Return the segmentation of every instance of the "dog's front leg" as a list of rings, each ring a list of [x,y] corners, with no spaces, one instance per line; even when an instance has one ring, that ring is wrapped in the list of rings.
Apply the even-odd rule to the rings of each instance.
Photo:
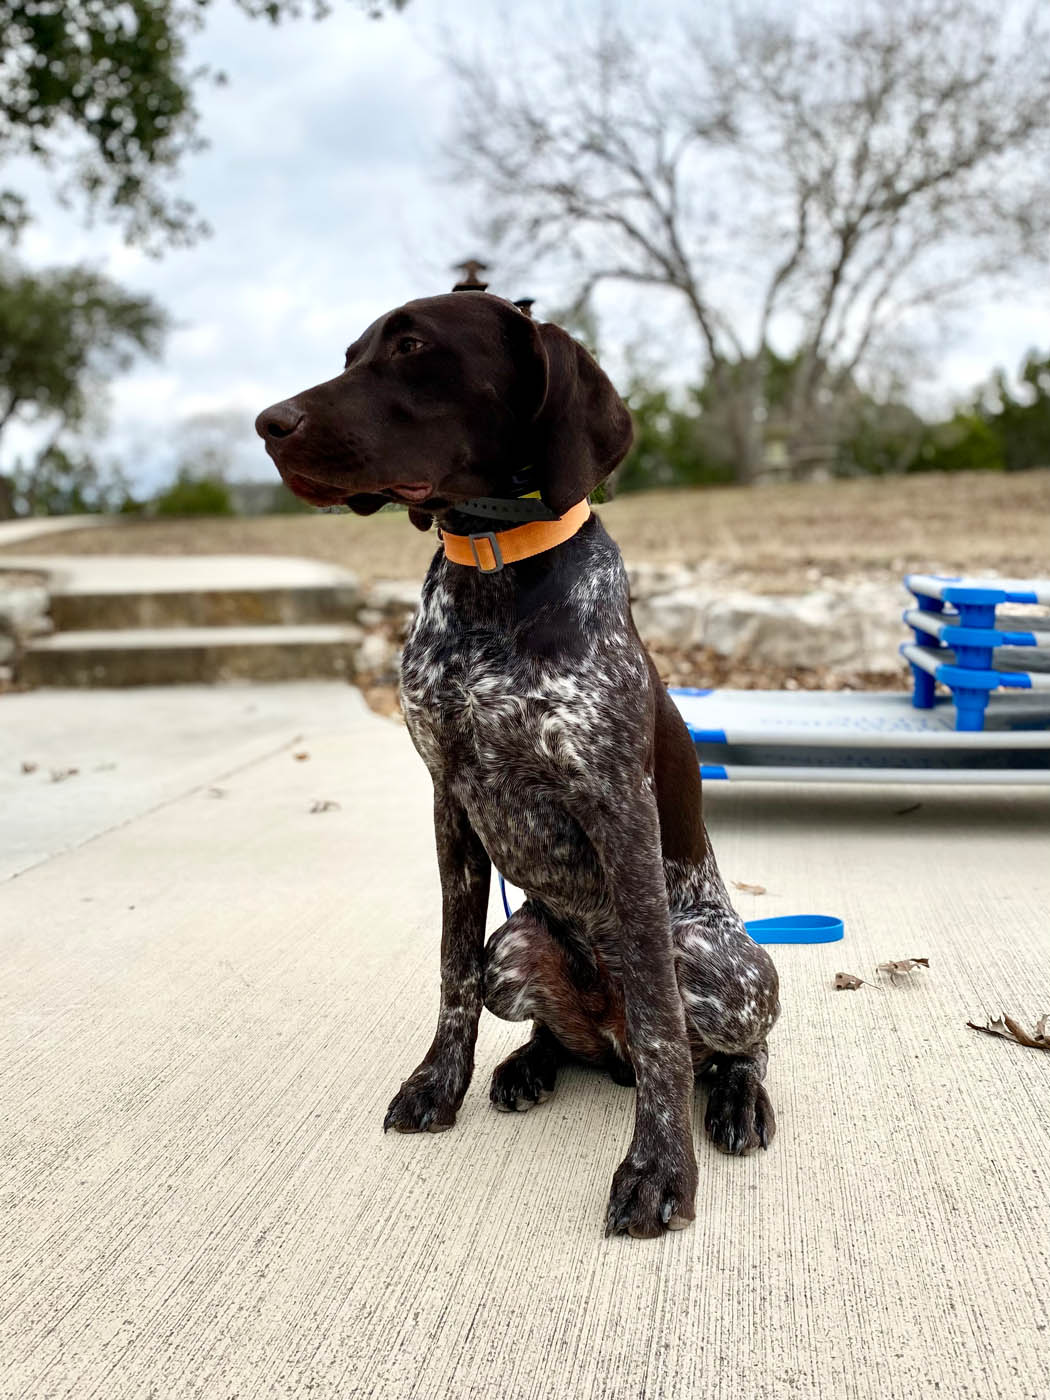
[[[475,1046],[482,1001],[483,950],[491,868],[489,859],[462,806],[451,795],[442,779],[434,778],[434,820],[442,895],[441,1002],[435,1037],[422,1062],[401,1087],[389,1107],[383,1126],[402,1132],[443,1131],[451,1128],[472,1076]]]
[[[656,1237],[666,1229],[683,1229],[694,1218],[697,1175],[691,1124],[694,1073],[681,999],[676,979],[657,808],[651,785],[643,780],[638,790],[619,805],[604,802],[581,819],[598,857],[609,887],[618,930],[629,1051],[637,1082],[635,1133],[629,1153],[614,1174],[607,1215],[607,1234],[626,1232],[635,1237]]]

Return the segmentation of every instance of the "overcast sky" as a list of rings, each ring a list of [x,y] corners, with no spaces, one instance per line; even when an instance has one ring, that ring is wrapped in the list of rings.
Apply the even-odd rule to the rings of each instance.
[[[228,86],[201,88],[199,102],[209,149],[183,162],[177,185],[214,229],[211,237],[156,261],[124,245],[118,231],[82,228],[76,217],[38,200],[42,216],[25,234],[18,255],[35,266],[86,260],[135,290],[147,291],[169,309],[177,323],[160,364],[144,363],[113,387],[109,441],[144,486],[166,473],[177,445],[177,425],[190,414],[239,409],[249,421],[262,406],[339,371],[344,347],[377,315],[405,299],[451,288],[450,263],[471,252],[467,197],[440,181],[439,143],[449,130],[453,93],[440,61],[439,25],[470,39],[485,8],[473,0],[413,0],[404,13],[373,22],[345,0],[336,0],[329,19],[272,26],[247,19],[226,0],[218,0],[195,47],[199,58],[227,71]],[[954,328],[926,400],[943,402],[975,385],[997,362],[1014,369],[1027,347],[1050,345],[1049,298],[1029,296],[985,308]],[[269,477],[269,462],[247,434],[237,474]],[[544,298],[545,286],[501,286],[496,268],[492,291]],[[514,10],[551,14],[550,2],[516,0]]]

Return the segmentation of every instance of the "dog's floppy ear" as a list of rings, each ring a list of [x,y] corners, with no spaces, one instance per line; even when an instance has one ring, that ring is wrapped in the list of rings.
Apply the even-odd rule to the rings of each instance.
[[[533,420],[530,458],[543,501],[559,515],[584,498],[619,464],[631,446],[633,431],[629,410],[592,356],[560,327],[546,322],[536,327],[539,343],[546,365],[546,389],[538,412]]]

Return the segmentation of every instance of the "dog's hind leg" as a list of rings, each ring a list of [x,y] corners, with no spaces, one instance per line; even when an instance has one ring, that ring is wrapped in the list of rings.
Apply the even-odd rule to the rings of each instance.
[[[529,900],[490,939],[486,947],[483,998],[486,1009],[504,1020],[533,1020],[533,1037],[499,1065],[494,1073],[489,1096],[496,1107],[513,1111],[540,1102],[552,1092],[558,1065],[572,1056],[609,1070],[621,1082],[633,1082],[633,1076],[620,1048],[624,1045],[622,996],[617,996],[606,977],[554,928],[544,909]]]
[[[525,1111],[534,1105],[545,1101],[554,1090],[558,1068],[565,1058],[564,1049],[549,1028],[540,1022],[536,1022],[530,1039],[499,1064],[493,1072],[489,1097],[496,1109],[506,1112]]]
[[[689,880],[680,882],[672,909],[672,928],[677,978],[682,999],[695,1070],[709,1091],[704,1127],[717,1148],[737,1155],[768,1144],[775,1131],[775,1115],[763,1082],[768,1062],[767,1037],[779,1013],[778,976],[767,951],[751,939],[739,915],[733,908],[711,857]]]

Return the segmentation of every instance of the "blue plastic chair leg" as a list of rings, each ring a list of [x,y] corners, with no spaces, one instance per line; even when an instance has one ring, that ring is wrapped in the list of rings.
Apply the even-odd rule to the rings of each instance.
[[[935,690],[936,684],[934,676],[922,668],[912,663],[911,668],[913,676],[913,687],[912,704],[914,708],[925,709],[933,708],[935,701]]]
[[[989,698],[989,690],[971,689],[967,687],[952,687],[953,695],[956,711],[956,730],[960,732],[979,732],[983,730],[985,712]]]

